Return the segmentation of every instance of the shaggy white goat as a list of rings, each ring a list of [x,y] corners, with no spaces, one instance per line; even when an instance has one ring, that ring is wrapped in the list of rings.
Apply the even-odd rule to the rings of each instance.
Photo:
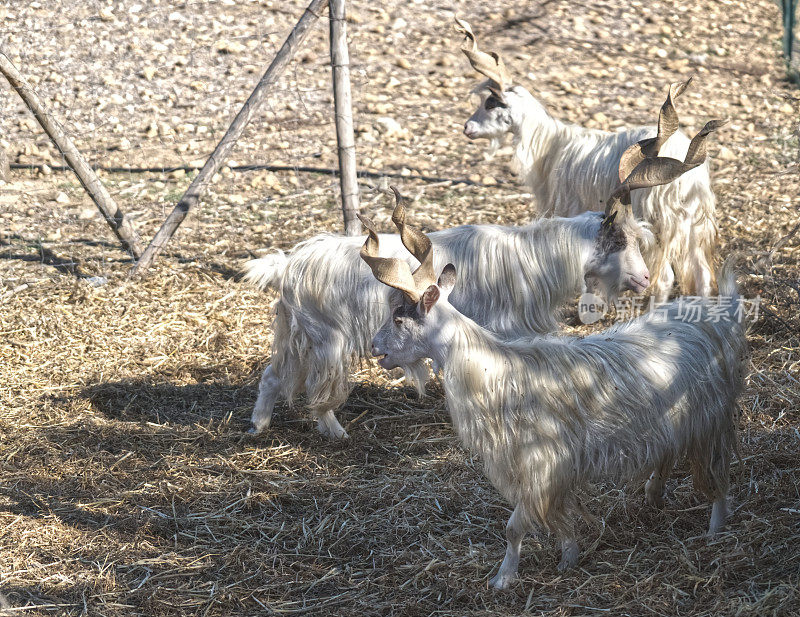
[[[557,310],[587,283],[612,301],[621,290],[643,291],[649,284],[649,274],[638,247],[643,232],[630,208],[630,189],[673,180],[704,161],[706,137],[715,127],[712,121],[696,136],[684,162],[648,156],[631,171],[639,159],[626,159],[620,163],[620,175],[627,179],[610,197],[605,213],[586,213],[573,218],[540,219],[525,227],[463,226],[430,234],[439,267],[454,262],[470,283],[450,298],[454,306],[487,328],[508,337],[555,331]],[[333,413],[345,402],[351,388],[347,377],[354,360],[368,356],[370,338],[386,317],[388,289],[377,283],[359,257],[360,239],[323,234],[296,246],[288,257],[280,252],[247,263],[244,278],[263,287],[271,287],[280,292],[275,322],[272,361],[261,377],[258,396],[251,418],[251,433],[258,433],[268,426],[278,397],[291,401],[295,394],[305,388],[308,406],[322,433],[330,438],[348,436]],[[405,245],[420,263],[425,262],[428,238],[405,223],[405,209],[396,190],[397,203],[393,218],[401,235],[382,236],[382,243],[392,256],[405,255]],[[423,362],[404,367],[411,382],[422,392],[428,371]],[[671,160],[668,171],[663,165]]]
[[[663,139],[660,154],[683,160],[690,142],[687,136],[677,129],[677,115],[672,133],[662,131],[665,115],[675,115],[671,100],[690,82],[672,87],[657,128],[652,126],[627,129],[612,133],[565,123],[551,116],[542,104],[522,86],[511,86],[511,80],[499,57],[478,50],[467,22],[459,21],[460,28],[471,41],[471,48],[463,48],[474,68],[490,78],[475,89],[481,98],[479,107],[465,124],[464,133],[470,139],[488,138],[495,147],[505,135],[511,134],[515,145],[514,164],[524,185],[534,194],[540,213],[544,215],[571,216],[597,208],[619,181],[617,170],[620,159],[630,147],[659,135]],[[711,187],[708,164],[704,163],[671,184],[634,191],[632,198],[634,212],[639,219],[649,225],[658,242],[642,251],[653,276],[654,295],[660,303],[667,299],[676,277],[684,292],[707,296],[714,285],[712,265],[716,242],[715,197]]]
[[[279,397],[291,401],[295,394],[305,390],[308,406],[322,433],[330,438],[348,436],[333,414],[345,401],[351,388],[348,377],[354,361],[368,356],[370,338],[386,318],[390,291],[375,280],[358,255],[364,238],[321,235],[297,245],[288,256],[278,252],[245,264],[245,279],[278,292],[271,364],[265,369],[259,384],[259,392],[252,416],[251,433],[258,433],[269,426],[274,406]],[[644,290],[650,278],[638,247],[640,229],[633,218],[621,217],[610,226],[602,227],[602,213],[587,213],[571,219],[556,218],[538,221],[526,227],[464,226],[430,234],[440,267],[448,262],[457,263],[472,284],[453,295],[452,303],[487,327],[510,335],[553,331],[558,327],[556,315],[559,308],[579,293],[587,277],[611,297],[623,289]],[[422,391],[428,375],[424,362],[404,367],[410,381]],[[381,245],[391,255],[405,254],[399,235],[381,235]],[[623,245],[615,244],[614,239],[622,239]]]
[[[743,386],[746,337],[735,316],[737,291],[732,269],[722,270],[719,292],[731,298],[730,308],[714,311],[712,302],[706,302],[696,322],[682,320],[679,301],[655,313],[584,338],[546,336],[505,341],[459,312],[448,300],[455,287],[456,269],[448,263],[435,286],[432,276],[412,278],[405,260],[377,257],[378,237],[372,233],[361,252],[378,280],[402,290],[408,301],[395,309],[373,339],[372,353],[387,370],[431,358],[441,370],[446,400],[455,430],[466,447],[481,455],[488,479],[515,508],[507,526],[507,553],[491,585],[504,589],[517,574],[522,538],[535,525],[556,533],[563,549],[559,571],[575,565],[579,554],[573,526],[578,509],[576,487],[601,478],[626,479],[653,470],[645,492],[650,503],[659,503],[664,482],[678,456],[687,455],[691,463],[695,487],[713,502],[709,534],[719,531],[726,519],[730,461],[736,438],[736,400]]]

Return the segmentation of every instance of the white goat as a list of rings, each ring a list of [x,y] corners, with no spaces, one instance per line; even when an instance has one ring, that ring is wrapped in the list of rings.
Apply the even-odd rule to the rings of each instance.
[[[322,433],[330,438],[348,436],[333,414],[346,400],[351,387],[347,378],[355,360],[368,356],[370,338],[386,317],[390,290],[376,282],[358,255],[363,238],[321,235],[297,245],[288,256],[278,252],[245,264],[245,279],[278,291],[271,364],[266,368],[260,380],[258,397],[253,411],[251,433],[258,433],[269,426],[274,405],[280,396],[290,402],[296,393],[306,390],[307,404]],[[457,263],[474,286],[463,288],[451,298],[456,306],[493,330],[511,333],[551,332],[557,328],[556,314],[559,308],[578,294],[587,276],[610,296],[623,289],[643,290],[647,285],[649,276],[639,250],[639,228],[634,219],[622,218],[606,231],[601,213],[588,213],[571,219],[554,218],[535,222],[527,227],[465,226],[430,234],[440,260]],[[427,367],[421,363],[404,367],[411,382],[421,391],[427,379]],[[399,235],[381,235],[382,246],[395,256],[405,253]],[[604,238],[621,237],[626,245],[620,248]]]
[[[458,20],[461,31],[471,40],[471,47],[463,49],[475,69],[490,78],[475,89],[481,98],[479,107],[465,124],[464,133],[470,139],[488,138],[495,147],[505,135],[511,134],[515,145],[514,164],[524,185],[534,194],[540,213],[544,215],[573,216],[587,210],[595,210],[618,182],[617,167],[623,154],[638,143],[650,141],[657,135],[662,140],[661,155],[684,159],[690,142],[675,122],[672,134],[661,130],[665,115],[675,115],[671,99],[678,96],[690,81],[672,87],[657,128],[652,126],[627,129],[612,133],[565,123],[551,116],[542,104],[522,86],[511,86],[511,80],[499,57],[478,50],[471,30],[466,22]],[[684,292],[708,296],[714,283],[712,265],[716,242],[715,197],[711,189],[708,164],[704,163],[671,184],[635,191],[632,197],[634,212],[639,219],[649,225],[658,242],[642,252],[653,276],[654,295],[659,302],[666,301],[676,277]]]
[[[652,158],[653,152],[630,175],[628,166],[638,162],[630,158],[620,163],[620,175],[627,178],[608,201],[605,213],[585,213],[579,217],[542,219],[524,227],[463,226],[430,234],[439,264],[455,263],[470,283],[450,298],[454,306],[487,328],[507,336],[521,336],[554,331],[557,327],[556,312],[567,300],[573,299],[586,282],[612,301],[621,290],[643,291],[649,284],[649,274],[638,247],[643,233],[630,208],[630,189],[671,181],[704,161],[706,137],[715,127],[711,122],[694,139],[685,163],[670,159]],[[360,238],[320,235],[296,246],[288,257],[279,252],[245,264],[245,279],[264,287],[271,287],[280,292],[275,322],[272,361],[261,377],[258,396],[251,418],[251,433],[258,433],[270,425],[273,408],[280,396],[289,401],[304,388],[308,405],[322,433],[330,438],[348,436],[333,413],[345,402],[350,390],[348,375],[354,360],[368,356],[370,338],[386,317],[389,290],[376,282],[359,258]],[[405,223],[405,209],[396,190],[397,203],[393,218],[401,235],[382,236],[382,243],[392,256],[404,255],[404,244],[421,264],[426,254],[419,249],[430,241],[423,234]],[[424,362],[403,367],[421,394],[428,372]],[[648,173],[648,164],[673,162],[668,172]]]
[[[706,301],[697,322],[682,321],[679,301],[644,317],[584,338],[545,336],[504,341],[458,311],[448,300],[455,285],[456,268],[448,263],[435,286],[432,275],[412,279],[407,261],[378,257],[378,236],[372,233],[361,252],[378,280],[403,291],[408,301],[395,309],[375,336],[371,350],[385,369],[408,365],[429,357],[442,371],[442,382],[453,425],[463,444],[481,456],[488,479],[515,508],[506,529],[508,543],[505,557],[491,585],[504,589],[517,574],[522,538],[534,524],[557,534],[563,548],[559,571],[575,565],[579,554],[573,523],[578,507],[575,489],[590,480],[629,478],[653,470],[645,492],[652,505],[660,503],[663,484],[678,456],[687,455],[691,463],[695,486],[713,502],[709,533],[716,533],[726,521],[730,458],[736,442],[736,400],[742,390],[747,346],[743,328],[736,318],[737,289],[731,267],[722,270],[719,292],[731,298],[730,308],[715,309]],[[430,274],[433,268],[419,268]]]

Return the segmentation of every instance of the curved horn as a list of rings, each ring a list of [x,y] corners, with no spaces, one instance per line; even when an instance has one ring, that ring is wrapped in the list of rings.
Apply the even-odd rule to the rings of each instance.
[[[512,85],[512,79],[503,62],[497,53],[493,52],[487,53],[483,51],[479,50],[476,38],[469,23],[456,17],[455,20],[456,24],[455,28],[457,32],[464,34],[469,41],[469,46],[461,48],[472,66],[476,71],[484,75],[496,84],[502,92]]]
[[[395,186],[390,186],[396,197],[396,205],[392,216],[392,220],[400,232],[401,240],[406,249],[421,263],[412,275],[417,289],[425,289],[430,285],[436,283],[436,276],[433,266],[433,248],[429,238],[421,231],[410,225],[406,224],[406,211],[401,194]]]
[[[664,157],[646,158],[639,162],[616,190],[612,194],[607,203],[605,213],[607,217],[614,209],[618,208],[620,203],[626,205],[630,204],[630,191],[642,188],[647,188],[670,183],[686,172],[703,164],[706,157],[708,135],[726,124],[729,120],[711,120],[692,138],[684,162],[670,157]]]
[[[389,286],[402,291],[408,300],[414,303],[418,302],[421,296],[418,291],[409,266],[405,261],[397,258],[387,258],[378,256],[379,248],[378,235],[373,222],[368,217],[357,215],[368,231],[368,236],[360,251],[360,256],[372,270],[373,274],[377,280]]]
[[[456,22],[455,30],[465,36],[465,39],[469,39],[471,44],[471,51],[478,51],[478,48],[476,38],[469,23],[455,16],[455,24]]]
[[[697,162],[698,166],[705,160],[707,153],[707,137],[710,133],[715,131],[728,123],[730,119],[716,119],[708,122],[691,140],[685,159],[685,163],[690,164]]]
[[[675,82],[670,85],[667,97],[659,112],[658,128],[656,137],[644,139],[634,144],[625,151],[620,159],[619,172],[620,182],[624,182],[636,166],[644,160],[648,158],[656,157],[664,143],[678,130],[679,121],[674,102],[686,89],[694,78],[689,78],[686,82]]]

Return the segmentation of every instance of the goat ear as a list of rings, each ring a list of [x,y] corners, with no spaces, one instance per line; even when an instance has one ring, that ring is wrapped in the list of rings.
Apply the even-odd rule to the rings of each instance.
[[[492,84],[491,83],[488,87],[491,94],[500,102],[501,106],[507,107],[508,103],[503,90],[499,88]]]
[[[604,230],[610,229],[614,224],[616,220],[618,211],[615,210],[610,213],[604,217],[601,225],[601,229]]]
[[[438,279],[438,285],[440,289],[446,293],[450,292],[454,286],[456,281],[456,270],[454,265],[451,263],[446,265]]]
[[[435,285],[430,285],[423,294],[417,306],[419,315],[425,317],[439,299],[440,295],[440,289]]]

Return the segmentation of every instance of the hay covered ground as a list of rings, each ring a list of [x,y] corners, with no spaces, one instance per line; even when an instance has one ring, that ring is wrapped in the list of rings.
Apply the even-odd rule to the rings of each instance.
[[[10,88],[1,84],[0,143],[15,164],[49,166],[15,170],[0,190],[0,606],[10,614],[127,616],[296,614],[345,615],[790,615],[799,613],[800,527],[800,347],[798,235],[780,242],[798,223],[798,93],[782,80],[779,10],[773,1],[602,2],[589,4],[553,0],[538,2],[459,3],[459,12],[504,56],[513,73],[562,119],[604,128],[652,122],[668,82],[697,76],[678,108],[687,133],[716,115],[732,118],[711,146],[722,254],[742,250],[744,293],[762,296],[762,316],[751,331],[752,360],[741,414],[741,460],[733,467],[733,514],[726,532],[711,541],[703,537],[710,509],[693,493],[687,468],[676,468],[663,512],[646,506],[639,484],[593,486],[584,501],[599,523],[579,527],[583,557],[574,571],[557,573],[558,549],[549,537],[526,539],[518,582],[504,593],[486,589],[503,553],[508,507],[482,476],[480,461],[466,454],[454,439],[437,386],[422,400],[367,362],[355,376],[356,389],[339,416],[352,438],[345,444],[324,442],[300,408],[278,407],[271,430],[258,438],[245,435],[259,374],[269,357],[272,296],[243,286],[233,276],[250,253],[266,247],[287,248],[317,232],[340,229],[337,180],[326,174],[225,170],[144,281],[128,281],[130,263],[71,174],[51,170],[61,161]],[[94,164],[132,168],[190,166],[208,154],[303,8],[301,2],[22,3],[0,0],[0,40]],[[353,1],[350,26],[359,163],[363,169],[401,175],[395,181],[412,200],[412,216],[428,230],[468,222],[523,223],[530,219],[530,197],[516,184],[503,151],[490,162],[459,130],[472,108],[467,93],[474,83],[451,27],[453,2],[403,2],[381,5]],[[256,164],[331,167],[336,158],[325,37],[328,24],[323,20],[236,151],[230,166]],[[103,180],[145,238],[151,237],[190,179],[191,171],[103,173]],[[391,200],[377,191],[387,180],[367,177],[362,184],[364,210],[387,229]],[[420,180],[419,176],[471,180],[473,184]]]

